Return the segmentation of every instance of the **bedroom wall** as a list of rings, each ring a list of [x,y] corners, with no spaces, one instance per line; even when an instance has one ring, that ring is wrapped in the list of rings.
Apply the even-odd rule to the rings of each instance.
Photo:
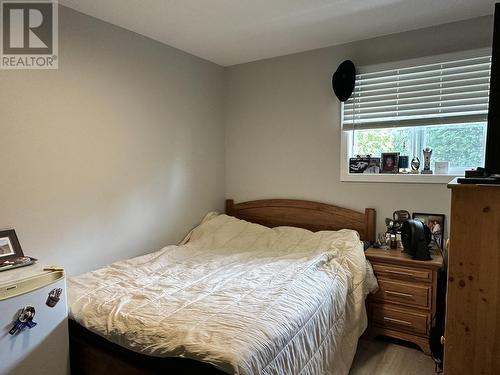
[[[0,154],[0,228],[15,228],[26,254],[39,258],[43,264],[58,264],[67,268],[69,274],[77,274],[117,260],[156,250],[167,244],[178,242],[210,210],[222,209],[224,196],[224,132],[222,120],[222,67],[125,30],[61,6],[60,11],[60,50],[59,71],[0,71],[0,137],[2,146]]]
[[[346,59],[350,59],[360,66],[491,46],[492,17],[482,17],[476,19],[398,34],[271,59],[229,67],[225,73],[226,173],[226,197],[239,201],[278,197],[316,200],[361,210],[365,207],[377,208],[377,228],[379,232],[385,230],[384,217],[392,217],[393,210],[402,209],[413,211],[450,214],[450,194],[445,184],[405,184],[340,182],[340,105],[331,90],[331,77],[338,64]]]

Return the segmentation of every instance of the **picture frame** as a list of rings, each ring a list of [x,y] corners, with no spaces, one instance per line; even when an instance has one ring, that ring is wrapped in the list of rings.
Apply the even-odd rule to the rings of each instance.
[[[398,166],[399,164],[399,152],[392,152],[390,153],[382,153],[381,156],[381,163],[380,167],[381,169],[381,173],[388,173],[397,174],[399,170]]]
[[[13,259],[17,258],[24,257],[24,255],[16,233],[14,229],[0,231],[0,263]]]
[[[376,174],[380,173],[380,163],[381,157],[372,157],[369,155],[365,156],[361,156],[357,155],[356,157],[349,158],[349,173],[354,174]]]
[[[444,236],[445,214],[421,213],[414,212],[411,217],[416,220],[419,220],[425,224],[431,232],[432,237],[431,244],[434,249],[443,249],[444,243]]]
[[[371,157],[369,161],[369,163],[367,167],[363,172],[365,174],[379,174],[381,171],[380,162],[381,164],[381,158],[379,157]]]
[[[349,173],[358,174],[364,173],[367,168],[368,168],[370,161],[370,157],[353,157],[349,159]]]

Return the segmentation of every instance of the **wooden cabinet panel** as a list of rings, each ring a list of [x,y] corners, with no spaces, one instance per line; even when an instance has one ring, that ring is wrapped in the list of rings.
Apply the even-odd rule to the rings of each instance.
[[[372,308],[372,319],[375,324],[380,324],[387,328],[412,332],[417,334],[426,335],[428,332],[429,318],[429,314],[414,312],[416,311],[402,308],[394,308],[381,304],[374,304],[370,307]]]
[[[422,286],[422,285],[388,281],[384,279],[378,279],[379,287],[378,292],[374,295],[374,299],[377,300],[391,302],[396,304],[416,306],[421,308],[430,309],[431,305],[431,286]]]
[[[445,375],[500,374],[500,186],[462,185],[453,183],[448,186],[452,189],[450,244],[448,263],[447,301],[446,316],[444,369]]]
[[[432,282],[432,270],[426,269],[407,268],[390,265],[386,264],[382,264],[374,263],[373,268],[377,278],[384,278],[396,280],[400,280],[410,282]]]

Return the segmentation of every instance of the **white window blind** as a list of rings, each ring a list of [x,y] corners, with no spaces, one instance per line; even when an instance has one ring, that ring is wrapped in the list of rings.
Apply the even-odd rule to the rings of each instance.
[[[355,89],[350,99],[343,106],[343,130],[384,128],[444,124],[460,124],[487,121],[491,60],[491,55],[477,57],[375,72],[357,74]]]

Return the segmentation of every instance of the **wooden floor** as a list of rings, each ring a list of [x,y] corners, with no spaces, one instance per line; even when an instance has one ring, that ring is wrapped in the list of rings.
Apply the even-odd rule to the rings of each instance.
[[[388,342],[376,340],[367,340],[361,339],[358,344],[358,349],[349,375],[430,375],[435,374],[434,369],[434,363],[432,359],[419,350],[403,346]]]

